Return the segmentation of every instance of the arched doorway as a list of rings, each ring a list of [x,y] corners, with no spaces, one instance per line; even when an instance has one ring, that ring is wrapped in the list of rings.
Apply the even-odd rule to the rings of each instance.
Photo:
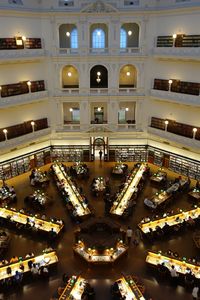
[[[90,145],[91,161],[98,160],[100,160],[100,151],[102,151],[102,160],[107,161],[108,157],[108,138],[106,137],[91,137],[90,140]]]

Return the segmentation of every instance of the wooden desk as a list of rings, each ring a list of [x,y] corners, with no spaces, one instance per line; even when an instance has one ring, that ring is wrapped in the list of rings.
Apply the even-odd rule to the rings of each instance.
[[[85,244],[81,241],[79,241],[73,248],[74,252],[76,253],[89,263],[96,264],[101,264],[114,263],[120,257],[127,252],[128,248],[129,247],[122,243],[124,242],[118,242],[115,248],[106,249],[102,252],[101,253],[96,249],[86,248]]]
[[[51,251],[41,255],[23,259],[20,261],[16,263],[6,264],[8,265],[2,266],[0,268],[0,281],[5,279],[13,277],[15,275],[16,271],[20,271],[20,265],[22,264],[24,267],[24,271],[22,272],[23,274],[31,271],[28,265],[28,262],[31,261],[34,263],[38,264],[41,266],[49,266],[58,262],[58,258],[55,251]],[[7,268],[10,267],[11,269],[11,274],[7,274]]]
[[[172,185],[167,189],[163,191],[159,192],[158,192],[149,199],[145,200],[147,199],[144,200],[144,204],[149,207],[153,209],[155,209],[159,206],[163,204],[167,201],[171,199],[174,193],[178,192],[179,190],[185,188],[183,187],[187,184],[187,180],[182,179],[178,182],[180,183],[175,183]],[[152,206],[147,204],[149,200],[152,204]]]
[[[59,300],[67,300],[72,299],[76,300],[80,300],[83,298],[81,298],[85,288],[87,281],[83,278],[80,276],[72,276],[69,280],[63,292],[59,298]]]
[[[172,198],[172,194],[170,193],[165,192],[167,191],[162,191],[164,192],[157,193],[153,196],[150,199],[151,202],[156,205],[156,207],[160,205],[168,200]]]
[[[63,166],[62,165],[58,163],[54,163],[52,166],[52,168],[59,182],[63,182],[64,186],[64,189],[63,189],[68,196],[69,194],[69,198],[72,204],[74,209],[77,213],[78,216],[82,217],[88,215],[92,214],[91,213],[90,209],[89,209],[87,204],[84,203],[82,198],[75,186],[68,175],[66,173]]]
[[[182,261],[178,259],[172,258],[166,255],[164,255],[157,253],[152,252],[148,252],[148,254],[146,258],[146,262],[156,267],[164,262],[165,265],[170,271],[173,264],[175,268],[178,273],[185,275],[187,272],[187,268],[189,268],[197,279],[200,279],[200,266],[195,265],[191,263],[185,262],[187,261]]]
[[[157,173],[153,174],[150,178],[151,181],[155,183],[160,183],[166,180],[167,178],[167,173],[163,171],[158,171]]]
[[[125,297],[126,300],[145,300],[145,299],[135,282],[131,276],[124,276],[117,280],[117,281],[121,295],[121,296]]]
[[[4,187],[0,188],[0,202],[3,203],[7,203],[7,204],[11,202],[12,202],[12,194],[8,189],[3,186]]]
[[[188,195],[194,200],[195,200],[199,201],[200,199],[200,189],[195,188],[189,192]]]
[[[139,168],[137,170],[133,170],[133,171],[129,179],[129,184],[128,182],[122,191],[113,204],[112,209],[111,207],[110,213],[113,214],[117,215],[122,216],[125,210],[128,206],[128,203],[131,198],[133,194],[133,193],[137,191],[137,187],[142,177],[142,176],[146,170],[146,166],[143,164],[141,164]]]
[[[104,191],[106,187],[105,180],[103,177],[96,177],[98,178],[94,178],[94,181],[92,185],[92,191],[101,192],[103,192]]]
[[[75,172],[76,176],[79,176],[87,174],[88,172],[87,166],[85,164],[78,162],[80,163],[77,163],[71,167],[74,172]]]
[[[128,168],[128,166],[122,163],[119,163],[115,164],[115,165],[112,170],[112,174],[115,175],[124,175]]]
[[[18,212],[14,210],[9,209],[0,207],[0,218],[7,219],[8,219],[13,222],[20,223],[18,224],[26,225],[27,223],[27,217],[29,220],[29,224],[33,227],[31,228],[35,228],[38,230],[45,232],[50,232],[52,228],[56,234],[59,234],[60,232],[64,226],[60,224],[54,223],[50,221],[49,222],[23,213]]]
[[[169,216],[163,217],[163,218],[152,221],[151,221],[144,223],[139,223],[138,225],[142,232],[146,234],[149,233],[149,228],[153,229],[152,230],[152,231],[156,231],[156,226],[158,226],[162,228],[164,227],[166,223],[170,226],[174,226],[183,223],[183,222],[188,220],[190,216],[193,220],[197,219],[200,215],[200,208],[196,208],[185,212],[181,212],[177,214]]]

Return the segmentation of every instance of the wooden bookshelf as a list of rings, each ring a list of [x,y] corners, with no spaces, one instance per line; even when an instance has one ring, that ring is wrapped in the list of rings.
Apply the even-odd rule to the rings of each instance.
[[[41,38],[26,38],[25,42],[19,35],[19,37],[5,38],[0,38],[0,50],[12,50],[25,49],[23,48],[30,49],[41,49],[42,47],[42,45]]]
[[[162,90],[167,91],[169,90],[169,84],[168,80],[162,79],[154,79],[154,89],[158,90]]]
[[[157,39],[157,47],[172,47],[173,45],[173,36],[158,36]]]
[[[128,145],[125,145],[121,146],[110,146],[109,149],[109,161],[120,161],[125,162],[127,161],[142,162],[146,161],[146,148],[145,146],[133,145],[135,146]]]
[[[200,83],[194,82],[188,82],[182,81],[175,79],[171,79],[172,81],[171,88],[171,92],[187,94],[194,95],[198,96],[200,93]],[[154,89],[159,90],[168,91],[169,89],[169,81],[164,79],[154,79]]]
[[[174,44],[174,47],[192,47],[190,48],[196,47],[200,47],[200,35],[191,35],[177,34],[176,38],[173,44],[173,36],[158,36],[157,39],[157,47],[173,47]]]
[[[10,139],[18,137],[32,132],[31,120],[23,123],[14,125],[12,126],[6,127],[7,131],[8,131],[7,135],[8,139]],[[44,119],[34,120],[35,124],[34,128],[35,130],[36,131],[48,128],[48,122],[47,118],[42,118]],[[0,131],[0,142],[5,140],[5,136],[3,133],[3,129],[5,128],[1,128]]]
[[[42,47],[41,39],[39,38],[26,38],[25,44],[25,48],[28,49],[41,49]]]
[[[45,89],[45,84],[44,80],[39,80],[37,81],[31,81],[31,90],[32,94],[33,92],[44,91]]]
[[[18,83],[3,85],[1,87],[1,96],[2,98],[7,97],[19,95],[29,93],[29,88],[27,82],[29,81],[24,81]],[[39,80],[35,81],[31,81],[31,85],[30,90],[32,93],[42,91],[46,90],[45,89],[45,84],[44,80]]]

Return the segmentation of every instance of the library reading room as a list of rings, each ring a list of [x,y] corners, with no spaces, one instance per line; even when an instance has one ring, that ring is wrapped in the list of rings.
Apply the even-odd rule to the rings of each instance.
[[[0,0],[0,300],[196,300],[200,299],[200,0]]]

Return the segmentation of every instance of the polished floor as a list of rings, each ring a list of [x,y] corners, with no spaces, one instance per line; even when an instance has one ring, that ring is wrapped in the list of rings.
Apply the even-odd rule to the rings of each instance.
[[[58,239],[55,246],[59,259],[59,264],[55,273],[51,275],[48,282],[42,282],[36,281],[22,286],[22,288],[16,291],[9,291],[5,294],[0,294],[0,299],[13,300],[49,300],[61,283],[62,275],[65,272],[70,275],[75,274],[82,274],[91,284],[95,288],[97,300],[105,300],[110,299],[110,287],[113,282],[120,277],[122,273],[138,276],[143,282],[149,297],[155,300],[185,300],[192,299],[190,290],[188,291],[182,286],[172,286],[169,281],[164,283],[148,269],[145,260],[148,249],[157,250],[165,250],[169,249],[177,251],[182,256],[190,257],[198,255],[198,250],[195,246],[192,239],[192,232],[190,231],[172,236],[168,239],[159,240],[152,244],[142,241],[135,247],[132,243],[129,251],[128,256],[121,259],[113,266],[98,266],[88,267],[88,265],[73,255],[72,246],[74,242],[73,230],[78,226],[72,222],[66,210],[52,178],[50,184],[46,191],[51,199],[45,210],[45,215],[59,217],[65,221],[65,230]],[[104,216],[104,202],[101,196],[94,198],[90,191],[90,184],[93,178],[99,176],[110,176],[112,167],[114,163],[96,161],[87,164],[90,170],[90,177],[86,180],[77,180],[78,185],[81,185],[95,211],[96,216]],[[14,255],[21,256],[25,256],[28,252],[32,251],[36,254],[40,254],[47,245],[47,240],[42,241],[32,236],[22,235],[16,231],[11,233],[11,242],[8,250],[4,257],[8,259]],[[156,192],[159,188],[153,187],[147,179],[143,190],[137,200],[137,204],[132,216],[126,220],[120,221],[123,226],[129,225],[135,230],[141,218],[153,214],[143,206],[143,201],[146,196]],[[17,195],[18,200],[16,206],[18,208],[24,207],[24,198],[35,189],[29,185],[29,172],[7,181],[9,185],[14,185]],[[168,206],[167,210],[182,208],[190,208],[191,206],[186,193],[182,195]],[[121,179],[111,178],[110,181],[113,194],[120,183]],[[168,171],[169,179],[174,179],[177,174]],[[133,167],[134,163],[129,163],[129,170]],[[50,165],[42,169],[49,170]],[[157,168],[151,165],[151,171]],[[66,165],[72,165],[72,162]]]

